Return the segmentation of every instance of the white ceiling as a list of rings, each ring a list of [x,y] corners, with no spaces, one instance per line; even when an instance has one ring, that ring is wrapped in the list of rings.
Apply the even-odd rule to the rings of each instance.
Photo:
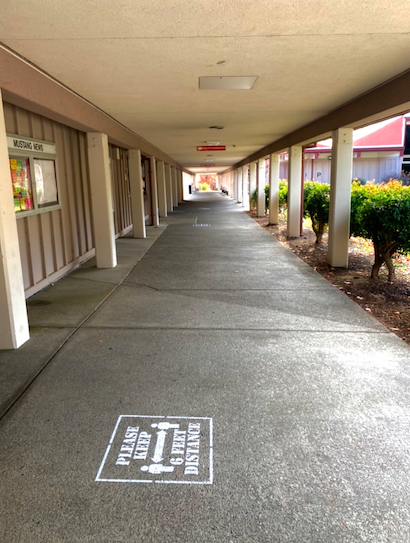
[[[220,140],[227,148],[226,152],[211,153],[219,171],[364,92],[410,68],[410,11],[408,3],[388,0],[42,0],[11,0],[1,4],[0,41],[44,70],[191,170],[198,171],[207,154],[195,150],[207,140]],[[198,90],[199,76],[259,76],[252,90]],[[209,130],[212,125],[224,125],[223,131]]]

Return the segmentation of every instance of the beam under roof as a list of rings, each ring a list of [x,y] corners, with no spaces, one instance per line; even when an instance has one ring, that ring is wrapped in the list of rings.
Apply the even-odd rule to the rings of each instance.
[[[224,174],[274,153],[286,151],[290,147],[294,145],[304,145],[330,137],[334,129],[346,127],[359,128],[388,118],[408,112],[410,108],[410,69],[402,74],[392,79],[332,111],[328,114],[275,141],[244,159],[222,172]]]
[[[144,139],[139,136],[95,106],[39,69],[5,48],[0,43],[0,86],[4,100],[12,104],[23,108],[84,132],[101,132],[107,134],[110,143],[126,148],[137,148],[146,156],[152,156],[173,166],[182,171],[190,173],[171,157]]]

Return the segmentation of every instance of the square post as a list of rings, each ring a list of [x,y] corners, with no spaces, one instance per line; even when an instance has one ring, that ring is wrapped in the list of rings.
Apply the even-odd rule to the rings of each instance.
[[[239,168],[237,171],[237,181],[238,187],[237,194],[238,192],[238,197],[237,200],[239,201],[237,202],[242,204],[243,200],[243,187],[242,189],[243,182],[242,180],[243,176],[243,172],[242,168]]]
[[[18,236],[16,214],[14,208],[10,168],[1,89],[0,92],[0,308],[0,349],[17,349],[30,338],[22,269]]]
[[[174,208],[178,207],[178,197],[177,178],[177,172],[175,167],[171,167],[172,177],[173,200],[173,204]]]
[[[257,203],[257,217],[265,217],[265,200],[266,202],[265,193],[266,166],[265,158],[261,158],[258,162],[258,180]]]
[[[301,198],[302,182],[302,146],[293,146],[289,148],[289,160],[288,199],[287,232],[288,238],[300,237],[301,209],[302,202]]]
[[[234,170],[232,173],[233,179],[233,198],[237,203],[238,199],[238,170]]]
[[[279,154],[275,153],[270,155],[270,161],[269,184],[269,224],[276,225],[279,221],[279,175],[280,177],[279,169],[280,165]]]
[[[248,165],[246,165],[242,167],[242,188],[243,192],[242,199],[244,210],[249,210],[250,208],[249,206],[250,202],[248,188],[249,184],[248,173]]]
[[[150,157],[150,173],[151,183],[152,213],[152,226],[159,226],[158,194],[157,173],[156,165],[156,161],[155,157]]]
[[[183,175],[182,171],[178,169],[177,171],[178,189],[178,195],[179,203],[182,203],[183,201]]]
[[[159,213],[160,217],[167,217],[167,203],[166,184],[164,163],[165,162],[157,160],[157,177],[158,191],[159,209]]]
[[[173,199],[172,180],[172,176],[171,167],[169,164],[165,164],[165,175],[166,185],[167,207],[167,212],[169,213],[173,211]]]
[[[251,202],[252,194],[255,192],[257,184],[257,168],[258,164],[256,162],[252,162],[251,164],[250,162],[249,177],[249,202]]]
[[[336,129],[332,134],[333,142],[332,153],[331,176],[329,219],[328,261],[331,266],[336,267],[348,267],[348,250],[350,230],[351,188],[353,160],[353,128]]]
[[[90,176],[91,198],[95,241],[96,261],[97,268],[114,268],[117,264],[112,194],[109,155],[108,142],[108,138],[106,134],[93,132],[87,134],[88,152],[88,159]]]
[[[141,152],[137,149],[129,149],[129,173],[130,181],[131,203],[131,208],[133,224],[133,237],[139,239],[147,238],[146,237],[145,214],[142,173],[141,158]]]

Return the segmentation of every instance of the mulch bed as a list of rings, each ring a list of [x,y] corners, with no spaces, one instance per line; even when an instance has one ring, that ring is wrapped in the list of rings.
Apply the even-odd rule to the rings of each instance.
[[[283,216],[279,225],[269,226],[267,218],[257,218],[254,210],[247,213],[261,226],[331,283],[371,314],[385,326],[410,345],[410,258],[404,257],[396,257],[396,281],[392,283],[387,280],[387,270],[381,269],[379,280],[371,280],[370,273],[373,262],[372,246],[370,242],[361,238],[352,238],[350,242],[349,255],[349,268],[333,268],[327,262],[327,233],[323,238],[323,244],[315,245],[315,235],[310,229],[304,228],[302,237],[289,240],[286,235],[287,224]]]

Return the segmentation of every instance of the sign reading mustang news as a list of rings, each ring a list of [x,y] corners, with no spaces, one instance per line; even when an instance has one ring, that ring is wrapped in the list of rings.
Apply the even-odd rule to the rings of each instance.
[[[204,417],[192,417],[120,415],[116,424],[95,480],[101,482],[150,483],[191,484],[213,484],[213,434],[212,419]]]

